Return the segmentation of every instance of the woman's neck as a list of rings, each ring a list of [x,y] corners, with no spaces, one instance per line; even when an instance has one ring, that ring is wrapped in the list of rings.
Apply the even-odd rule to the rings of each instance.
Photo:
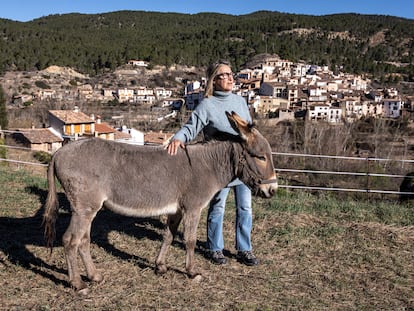
[[[225,97],[230,95],[231,93],[230,91],[214,90],[213,95],[217,97]]]

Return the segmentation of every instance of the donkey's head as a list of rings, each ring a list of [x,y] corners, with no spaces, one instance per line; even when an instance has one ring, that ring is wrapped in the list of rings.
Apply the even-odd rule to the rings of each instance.
[[[226,112],[226,114],[232,127],[239,133],[242,141],[241,144],[241,152],[237,155],[236,172],[236,176],[252,189],[253,194],[268,198],[272,196],[276,193],[278,187],[277,178],[274,168],[270,145],[260,132],[252,125],[247,122],[234,112],[230,113]]]

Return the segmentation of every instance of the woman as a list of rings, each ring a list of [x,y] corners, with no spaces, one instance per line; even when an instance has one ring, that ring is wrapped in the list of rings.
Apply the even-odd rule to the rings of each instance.
[[[220,61],[209,66],[207,70],[207,83],[204,98],[192,113],[188,121],[172,138],[166,148],[170,155],[175,155],[180,147],[185,149],[185,144],[193,140],[203,130],[205,140],[222,140],[232,135],[238,135],[230,125],[225,113],[233,111],[246,120],[251,123],[251,118],[246,101],[242,97],[232,93],[234,81],[232,72],[229,63],[225,61]],[[209,204],[207,230],[207,245],[209,257],[213,263],[220,265],[228,263],[223,254],[224,242],[222,228],[226,201],[230,188],[234,189],[236,205],[236,239],[237,259],[244,264],[251,266],[259,264],[259,262],[252,252],[251,241],[252,218],[251,197],[251,190],[237,178],[216,194]]]

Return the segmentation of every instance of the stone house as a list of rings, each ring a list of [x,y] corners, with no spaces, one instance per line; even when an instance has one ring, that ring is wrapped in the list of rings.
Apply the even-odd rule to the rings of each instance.
[[[40,151],[44,152],[53,153],[62,146],[63,142],[63,138],[58,135],[53,129],[49,128],[42,128],[38,129],[18,129],[12,136],[17,143],[21,144],[25,147],[35,151]]]

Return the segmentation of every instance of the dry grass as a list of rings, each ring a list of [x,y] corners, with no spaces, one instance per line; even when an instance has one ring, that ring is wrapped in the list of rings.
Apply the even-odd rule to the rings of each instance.
[[[398,214],[385,217],[378,207],[368,208],[358,202],[341,202],[338,208],[329,206],[326,198],[315,199],[305,195],[298,199],[283,195],[271,201],[254,200],[255,215],[253,239],[255,253],[261,260],[261,265],[251,268],[237,263],[233,246],[234,232],[234,209],[231,201],[227,209],[225,224],[226,253],[230,258],[230,263],[225,266],[215,266],[203,257],[203,248],[205,237],[205,211],[200,224],[196,256],[197,264],[203,272],[203,280],[190,280],[185,274],[183,244],[179,236],[168,254],[169,271],[163,276],[156,276],[153,270],[155,258],[161,243],[163,219],[134,219],[102,211],[94,221],[92,251],[96,264],[103,272],[105,280],[102,284],[91,284],[90,294],[85,297],[76,293],[68,286],[63,251],[58,241],[51,256],[44,246],[41,224],[41,207],[46,197],[45,178],[32,177],[0,167],[0,302],[0,309],[11,310],[285,310],[414,310],[414,224],[412,214],[412,207],[395,205]],[[71,215],[62,208],[57,225],[57,236],[62,236]],[[64,196],[60,196],[62,205],[66,205]]]

